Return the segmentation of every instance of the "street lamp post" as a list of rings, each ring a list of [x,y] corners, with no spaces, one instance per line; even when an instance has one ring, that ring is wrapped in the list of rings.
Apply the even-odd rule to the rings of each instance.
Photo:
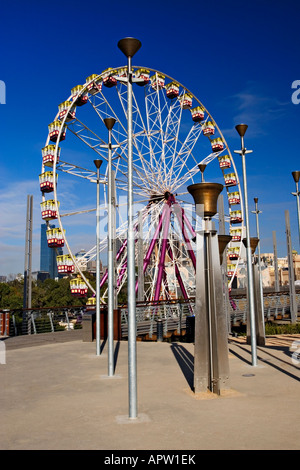
[[[259,281],[260,295],[262,310],[262,312],[264,312],[263,293],[262,279],[261,260],[260,239],[259,222],[258,215],[262,213],[262,212],[258,210],[258,198],[254,198],[255,206],[255,211],[251,212],[256,215],[256,227],[258,242],[257,248],[258,252],[258,263]]]
[[[196,249],[197,253],[196,266],[196,292],[195,315],[194,368],[194,393],[204,393],[208,391],[219,394],[229,387],[228,337],[227,320],[224,309],[223,285],[221,272],[220,259],[230,237],[218,237],[212,218],[217,212],[217,199],[224,186],[218,183],[207,183],[203,181],[186,187],[188,191],[192,196],[195,203],[196,214],[203,218],[203,230],[196,232]]]
[[[129,380],[129,418],[133,419],[137,418],[137,375],[136,352],[136,310],[135,287],[135,242],[134,238],[133,209],[133,176],[132,131],[132,85],[133,81],[132,72],[131,59],[141,47],[141,42],[134,38],[127,37],[118,41],[118,46],[127,58],[127,104],[128,148],[128,198],[127,202],[128,218],[127,251],[128,295],[128,366],[129,370],[128,374]]]
[[[102,164],[102,160],[96,159],[98,160],[93,160],[97,170],[97,191],[96,214],[96,354],[98,357],[101,353],[101,349],[100,345],[101,341],[100,320],[100,168]]]
[[[246,240],[247,268],[248,296],[251,340],[252,366],[257,366],[257,357],[256,338],[255,323],[254,300],[253,278],[252,267],[251,253],[250,238],[250,230],[248,208],[247,182],[246,173],[246,168],[245,155],[252,152],[252,150],[246,150],[244,143],[244,136],[246,131],[248,127],[246,124],[240,124],[236,126],[236,129],[241,138],[241,150],[235,150],[234,152],[241,155],[242,159],[243,181],[244,190],[245,212]]]
[[[293,177],[296,184],[296,192],[292,193],[292,195],[296,196],[297,200],[297,204],[298,222],[299,240],[299,244],[300,242],[300,210],[299,197],[300,193],[298,184],[300,176],[300,171],[296,171],[292,172]]]
[[[108,131],[108,203],[108,336],[107,334],[108,342],[108,376],[110,377],[114,375],[114,324],[113,326],[114,318],[113,319],[114,312],[114,271],[113,248],[113,218],[112,195],[113,184],[112,177],[112,129],[116,121],[114,118],[105,118],[104,122]]]

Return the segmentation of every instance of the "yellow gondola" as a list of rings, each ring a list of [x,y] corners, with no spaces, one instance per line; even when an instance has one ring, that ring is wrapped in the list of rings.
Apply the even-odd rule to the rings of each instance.
[[[234,264],[228,264],[227,267],[227,275],[230,277],[232,277],[234,274],[236,267],[236,265]]]
[[[75,102],[76,102],[76,106],[81,106],[87,103],[88,99],[88,94],[86,90],[83,91],[84,87],[83,85],[78,85],[71,89],[72,101]]]
[[[230,156],[228,155],[223,155],[218,157],[219,163],[220,168],[229,168],[231,167],[231,163]]]
[[[195,107],[190,110],[191,112],[192,118],[194,122],[199,122],[203,120],[204,118],[204,109],[200,106],[196,106],[198,107]]]
[[[192,95],[189,93],[185,93],[181,95],[180,94],[179,98],[181,106],[183,109],[187,109],[191,108],[192,104]]]
[[[228,186],[233,186],[237,184],[237,180],[236,175],[235,173],[224,174],[225,185]]]
[[[88,290],[88,289],[85,283],[81,278],[79,275],[77,278],[73,279],[70,280],[70,285],[71,293],[73,296],[80,297],[86,297]]]
[[[56,142],[58,138],[61,128],[61,122],[57,120],[48,125],[49,133],[49,137],[52,142]],[[67,127],[63,126],[60,136],[59,142],[65,139],[66,133],[66,128]]]
[[[228,258],[231,260],[237,260],[239,257],[239,248],[237,247],[232,247],[228,248]]]
[[[97,79],[98,75],[97,74],[93,74],[86,78],[87,88],[87,92],[91,94],[91,95],[95,95],[96,94],[102,90],[102,79],[101,77]]]
[[[242,214],[241,210],[236,210],[238,211],[230,211],[230,222],[235,224],[236,223],[241,223],[242,221]]]
[[[222,151],[224,148],[224,143],[220,137],[211,140],[212,151],[215,152]]]
[[[165,76],[159,73],[155,73],[151,78],[151,87],[154,89],[161,89],[164,87],[165,83]]]
[[[53,228],[46,231],[47,241],[49,247],[63,247],[64,245],[64,238],[65,230],[62,232],[60,228]]]
[[[71,110],[70,107],[72,106],[72,102],[68,100],[66,100],[58,106],[59,112],[59,119],[63,119],[67,113],[66,121],[74,120],[76,111],[74,107]]]
[[[169,99],[173,99],[177,97],[178,97],[179,93],[179,85],[177,82],[173,81],[165,85],[166,93],[166,94]]]
[[[51,144],[50,144],[41,149],[43,150],[42,151],[43,165],[48,167],[52,167],[54,162],[55,148],[56,148],[55,145]],[[58,146],[57,153],[57,162],[59,162],[60,152],[61,150]]]
[[[241,229],[232,229],[231,227],[230,232],[231,237],[232,235],[232,239],[233,243],[235,241],[241,241],[242,231]]]
[[[144,68],[141,68],[135,71],[135,77],[141,80],[142,81],[137,81],[136,84],[140,86],[143,86],[148,84],[150,79],[150,72],[149,70]]]
[[[55,202],[54,200],[47,200],[40,203],[41,209],[41,213],[43,221],[44,220],[50,220],[55,219],[57,218],[57,214]],[[58,201],[58,205],[59,207],[59,203]]]
[[[117,71],[111,68],[106,68],[102,73],[103,85],[109,88],[110,88],[116,85],[117,84],[117,80],[115,76],[117,72]]]
[[[48,193],[53,191],[54,187],[54,179],[57,184],[57,173],[55,179],[52,171],[48,171],[39,175],[40,189],[43,192]]]
[[[66,255],[60,255],[56,257],[58,272],[59,273],[63,273],[67,274],[74,273],[75,269],[75,267],[72,259],[70,255],[68,254]]]
[[[239,204],[240,204],[240,195],[238,191],[230,193],[228,193],[228,202],[230,205]]]
[[[202,128],[203,130],[203,134],[207,136],[210,135],[214,135],[215,131],[215,127],[213,122],[211,121],[206,121],[208,122],[204,123]]]

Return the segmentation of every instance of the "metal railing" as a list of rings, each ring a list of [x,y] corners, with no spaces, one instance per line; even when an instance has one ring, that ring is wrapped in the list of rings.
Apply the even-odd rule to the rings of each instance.
[[[82,315],[89,310],[86,306],[64,307],[0,310],[0,324],[2,336],[14,336],[45,333],[82,328]],[[172,331],[179,333],[186,328],[186,318],[194,314],[195,299],[191,298],[189,302],[181,300],[153,302],[136,302],[136,311],[137,335],[148,335],[150,340],[157,331],[157,319],[163,320],[163,334]],[[290,296],[286,293],[264,294],[264,313],[265,321],[290,320]],[[231,298],[236,307],[232,309],[232,304],[228,304],[229,320],[231,325],[246,324],[248,305],[246,295]],[[122,337],[126,338],[128,333],[128,310],[126,304],[120,307]],[[296,301],[299,315],[300,309],[300,293],[296,293]]]
[[[48,308],[26,309],[14,309],[5,311],[5,315],[9,314],[9,323],[3,333],[6,336],[18,336],[22,335],[46,333],[76,329],[81,327],[82,316],[86,308],[81,306],[82,307],[58,307]],[[0,315],[3,314],[0,310]]]
[[[273,294],[264,294],[264,313],[265,321],[279,320],[283,319],[290,320],[290,298],[288,293],[277,293]],[[235,310],[231,309],[231,320],[232,324],[241,323],[246,323],[247,319],[247,312],[248,306],[247,299],[244,295],[243,297],[233,299],[236,306]],[[296,297],[297,309],[300,313],[300,293],[296,293]]]
[[[163,301],[159,302],[137,303],[136,310],[137,334],[148,334],[150,339],[156,331],[156,324],[159,319],[163,321],[163,332],[165,335],[169,331],[175,331],[179,334],[186,325],[186,317],[192,315],[194,310],[194,299],[189,302],[179,301]],[[127,306],[123,306],[121,309],[121,318],[122,334],[125,338],[127,336],[128,314]]]

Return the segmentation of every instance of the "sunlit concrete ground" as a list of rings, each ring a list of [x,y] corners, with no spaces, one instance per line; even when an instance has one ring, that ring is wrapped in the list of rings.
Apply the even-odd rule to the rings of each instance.
[[[223,396],[207,395],[203,397],[195,396],[192,390],[194,345],[190,343],[137,342],[138,420],[128,420],[128,342],[115,343],[116,374],[111,378],[107,376],[107,347],[105,343],[101,356],[96,356],[96,343],[82,342],[80,331],[64,332],[58,341],[52,334],[29,338],[10,338],[2,342],[5,346],[5,364],[0,364],[0,402],[1,406],[0,449],[78,449],[127,450],[144,449],[148,450],[275,449],[299,449],[300,415],[300,365],[292,359],[293,348],[300,339],[299,335],[267,338],[266,346],[257,348],[259,362],[255,368],[251,364],[251,347],[242,340],[229,338],[230,390]]]

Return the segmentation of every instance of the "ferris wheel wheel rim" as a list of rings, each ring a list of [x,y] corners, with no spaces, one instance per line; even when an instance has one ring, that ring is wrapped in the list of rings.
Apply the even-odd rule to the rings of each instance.
[[[133,73],[138,69],[145,68],[151,72],[162,75],[172,81],[175,81],[185,92],[190,94],[203,109],[213,122],[219,133],[227,151],[234,169],[234,172],[238,179],[238,173],[229,147],[226,140],[217,123],[206,107],[190,90],[177,80],[165,73],[148,67],[138,66],[132,66]],[[65,114],[62,119],[59,119],[60,114],[59,110],[54,120],[59,120],[61,124],[55,145],[53,168],[53,173],[56,174],[57,161],[57,157],[59,145],[61,139],[61,135],[64,129],[69,111],[74,107],[76,107],[76,100],[72,101],[73,94],[71,94],[66,101],[70,101],[70,104]],[[82,94],[87,93],[87,88],[90,83],[101,79],[105,71],[103,72],[84,84],[76,97],[77,100]],[[54,197],[57,214],[57,219],[61,230],[63,230],[57,197],[57,191],[55,183],[54,186]],[[69,253],[75,266],[77,265],[76,261],[68,242],[66,235],[64,238]],[[242,192],[240,191],[240,203],[242,214],[242,231],[244,228],[244,209],[243,205]],[[78,268],[79,271],[85,281],[95,295],[95,291],[90,284],[80,269]],[[118,70],[126,68],[126,66],[122,66],[113,68],[112,71]],[[49,134],[45,145],[49,145],[50,138]],[[236,265],[235,273],[231,278],[231,283],[232,283],[237,269]],[[240,188],[239,178],[236,185]],[[240,245],[240,251],[242,247],[242,242]],[[226,188],[226,189],[228,193],[228,188]]]

